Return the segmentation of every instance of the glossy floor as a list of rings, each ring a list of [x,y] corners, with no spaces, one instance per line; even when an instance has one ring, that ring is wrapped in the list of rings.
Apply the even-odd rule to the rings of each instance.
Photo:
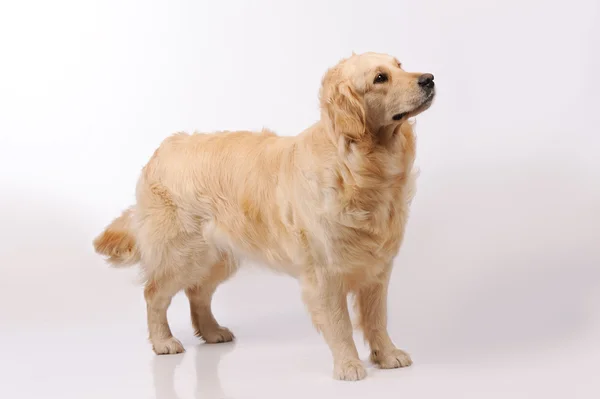
[[[1,326],[4,345],[0,361],[3,398],[180,398],[354,398],[399,396],[414,398],[596,398],[600,390],[597,375],[600,353],[598,342],[599,326],[583,319],[568,320],[568,313],[556,316],[557,308],[524,317],[529,309],[512,307],[510,298],[505,303],[514,314],[486,315],[473,310],[474,321],[457,314],[454,327],[434,315],[421,314],[415,309],[402,317],[397,309],[420,305],[406,300],[402,293],[391,294],[391,331],[396,341],[413,355],[415,363],[410,369],[379,370],[369,365],[367,379],[358,383],[338,382],[331,379],[331,361],[327,347],[313,329],[298,297],[296,284],[292,280],[251,271],[245,272],[223,287],[216,299],[216,315],[238,335],[237,343],[205,345],[193,336],[188,318],[186,298],[181,294],[174,299],[169,316],[174,332],[187,349],[186,354],[155,357],[145,339],[144,308],[140,290],[131,283],[134,274],[98,271],[113,282],[113,290],[80,287],[80,301],[33,324],[21,317],[21,323]],[[366,360],[368,352],[357,335],[361,356]],[[489,297],[481,296],[482,304],[489,308]],[[93,303],[104,303],[101,313]],[[247,299],[234,295],[244,290]],[[564,325],[552,324],[563,319]],[[518,289],[511,293],[518,298]]]

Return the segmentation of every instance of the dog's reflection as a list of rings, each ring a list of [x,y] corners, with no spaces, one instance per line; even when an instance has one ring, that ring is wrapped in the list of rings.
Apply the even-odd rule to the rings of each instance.
[[[219,364],[223,355],[230,352],[234,347],[235,343],[224,343],[216,345],[202,344],[194,348],[194,357],[196,372],[196,380],[195,399],[227,399],[222,388],[218,370]],[[155,399],[179,399],[175,387],[175,374],[176,370],[183,360],[184,356],[189,356],[191,351],[186,353],[177,355],[159,356],[155,356],[153,360],[153,374],[155,393]]]
[[[156,356],[153,359],[152,367],[155,392],[155,399],[178,399],[174,385],[174,378],[176,369],[182,362],[184,354],[178,354],[180,355]]]

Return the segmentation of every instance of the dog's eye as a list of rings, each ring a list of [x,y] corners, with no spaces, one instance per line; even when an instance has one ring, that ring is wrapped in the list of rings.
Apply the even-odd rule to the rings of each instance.
[[[388,77],[387,74],[383,73],[381,73],[377,75],[374,80],[374,84],[379,84],[384,83],[388,81]]]

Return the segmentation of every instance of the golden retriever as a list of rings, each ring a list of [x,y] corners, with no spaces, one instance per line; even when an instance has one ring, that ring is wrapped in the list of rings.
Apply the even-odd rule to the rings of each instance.
[[[321,119],[296,137],[280,137],[269,131],[254,132],[242,131],[211,134],[176,134],[164,140],[143,169],[136,188],[137,203],[112,222],[94,242],[95,250],[115,266],[122,266],[140,263],[144,272],[149,338],[156,354],[179,354],[185,350],[171,332],[167,319],[167,309],[173,296],[183,289],[190,301],[192,322],[197,335],[209,343],[227,342],[235,338],[228,329],[219,325],[211,311],[212,296],[218,286],[236,272],[243,258],[250,258],[296,277],[301,284],[302,295],[316,328],[322,333],[333,355],[335,379],[359,380],[367,376],[353,340],[353,330],[347,304],[347,294],[353,294],[360,325],[371,350],[371,360],[383,369],[410,366],[410,356],[394,345],[387,332],[387,291],[394,258],[401,246],[414,190],[415,139],[410,118],[429,108],[435,95],[433,75],[405,72],[397,58],[384,54],[364,53],[343,60],[325,73],[320,93]]]

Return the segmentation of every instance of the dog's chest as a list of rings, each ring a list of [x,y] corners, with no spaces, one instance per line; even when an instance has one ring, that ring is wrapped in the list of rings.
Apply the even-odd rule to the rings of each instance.
[[[324,211],[321,218],[325,245],[325,254],[329,263],[337,264],[346,272],[350,274],[370,270],[376,273],[389,265],[399,250],[402,242],[410,204],[414,189],[415,177],[412,171],[414,156],[414,139],[410,130],[397,137],[393,148],[373,148],[367,151],[356,149],[347,154],[342,162],[322,174],[319,185],[323,188],[322,207]]]
[[[383,271],[398,252],[401,244],[409,206],[405,200],[406,193],[402,184],[391,187],[383,187],[378,190],[369,190],[357,191],[352,201],[348,202],[345,207],[341,207],[338,214],[327,222],[325,227],[327,235],[327,255],[330,263],[337,264],[346,272],[353,274],[373,273],[375,275]]]

